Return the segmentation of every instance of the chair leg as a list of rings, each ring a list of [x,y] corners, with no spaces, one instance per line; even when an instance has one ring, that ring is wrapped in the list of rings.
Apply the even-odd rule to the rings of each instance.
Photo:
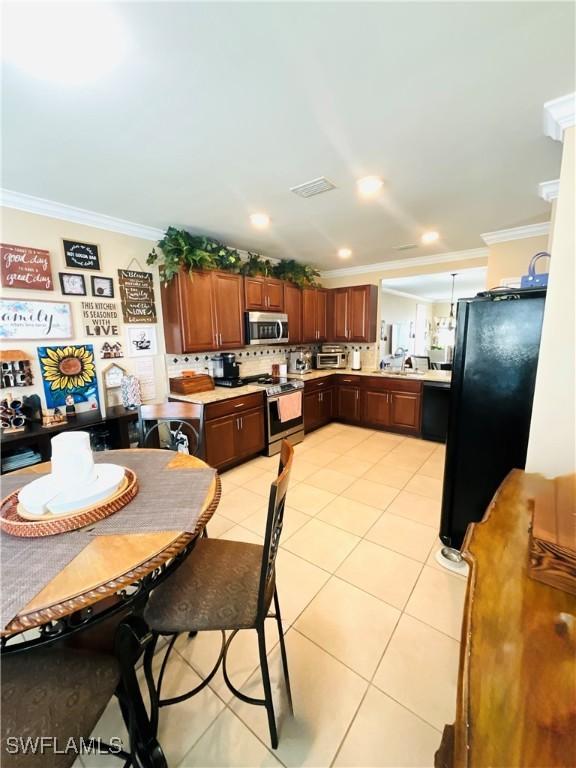
[[[290,712],[293,716],[294,713],[288,667],[287,657],[284,638],[279,601],[276,587],[274,590],[274,599],[275,613],[278,630],[284,676],[287,696]]]
[[[264,701],[268,717],[269,728],[272,748],[275,749],[278,747],[278,738],[271,688],[266,647],[264,623],[263,622],[257,627],[260,663],[264,692]]]

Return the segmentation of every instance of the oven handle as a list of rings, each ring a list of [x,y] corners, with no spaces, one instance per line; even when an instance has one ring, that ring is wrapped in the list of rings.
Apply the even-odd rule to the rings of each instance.
[[[292,393],[302,391],[299,387],[298,389],[294,389],[274,397],[268,397],[267,399],[267,403],[271,403],[278,402],[279,398]]]

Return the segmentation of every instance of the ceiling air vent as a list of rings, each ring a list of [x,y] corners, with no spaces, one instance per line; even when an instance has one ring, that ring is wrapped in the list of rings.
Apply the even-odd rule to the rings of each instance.
[[[335,189],[335,185],[324,177],[320,177],[291,188],[290,191],[303,198],[308,198]]]
[[[394,247],[393,250],[400,252],[406,251],[414,249],[418,247],[417,244],[411,243],[413,244],[406,244]]]

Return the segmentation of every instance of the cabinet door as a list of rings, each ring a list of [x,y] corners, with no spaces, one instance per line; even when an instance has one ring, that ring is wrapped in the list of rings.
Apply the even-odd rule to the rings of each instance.
[[[319,418],[320,424],[327,424],[332,420],[333,416],[334,387],[322,390],[319,394]]]
[[[321,289],[316,289],[316,318],[317,340],[320,341],[326,341],[328,334],[328,294],[327,290]]]
[[[245,304],[246,310],[266,310],[266,285],[264,279],[260,277],[244,277],[244,286]]]
[[[390,393],[386,391],[382,391],[366,390],[363,394],[363,409],[362,417],[364,422],[368,424],[386,427],[390,425]]]
[[[242,286],[242,276],[220,272],[212,272],[214,300],[219,349],[244,347]]]
[[[376,338],[377,286],[369,285],[355,286],[349,288],[349,303],[348,336],[349,340],[353,342],[374,342]]]
[[[183,273],[176,278],[179,282],[178,286],[180,293],[183,352],[191,352],[217,349],[218,343],[216,337],[216,330],[213,294],[212,273],[200,271],[191,274]]]
[[[253,455],[260,452],[264,449],[265,436],[264,435],[264,413],[262,408],[238,414],[235,418],[237,430],[236,435],[236,453],[238,457]]]
[[[360,419],[360,388],[356,386],[344,385],[339,385],[337,389],[338,394],[337,407],[338,418],[350,422],[358,422]]]
[[[298,287],[289,283],[284,283],[284,310],[288,316],[289,342],[292,344],[300,344],[302,341],[302,292]]]
[[[320,392],[311,392],[304,395],[303,402],[304,429],[306,433],[320,425]]]
[[[317,323],[316,319],[317,315],[316,307],[317,291],[314,289],[302,289],[302,342],[306,343],[318,341],[317,327]]]
[[[284,297],[283,282],[279,280],[267,279],[266,282],[266,309],[270,311],[278,311],[280,312],[284,311]]]
[[[348,340],[349,292],[349,288],[341,288],[332,290],[333,322],[333,341],[345,342]]]
[[[412,431],[419,432],[420,426],[421,395],[416,393],[392,391],[390,394],[390,426]]]
[[[237,417],[229,416],[205,422],[205,438],[206,460],[209,465],[213,467],[219,467],[225,465],[234,461],[236,457],[236,421]]]

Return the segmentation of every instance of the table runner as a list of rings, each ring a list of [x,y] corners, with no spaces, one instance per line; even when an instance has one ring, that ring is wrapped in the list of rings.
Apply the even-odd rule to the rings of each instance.
[[[172,531],[194,531],[216,471],[210,468],[188,468],[168,469],[167,465],[176,455],[170,451],[120,451],[94,453],[95,463],[117,463],[130,468],[137,473],[139,490],[135,499],[115,514],[87,528],[54,536],[34,538],[15,537],[0,533],[0,550],[2,590],[0,604],[0,620],[2,628],[69,563],[90,541],[94,535],[114,535]],[[6,475],[1,478],[2,498],[42,475],[36,472],[28,472],[17,475]]]

